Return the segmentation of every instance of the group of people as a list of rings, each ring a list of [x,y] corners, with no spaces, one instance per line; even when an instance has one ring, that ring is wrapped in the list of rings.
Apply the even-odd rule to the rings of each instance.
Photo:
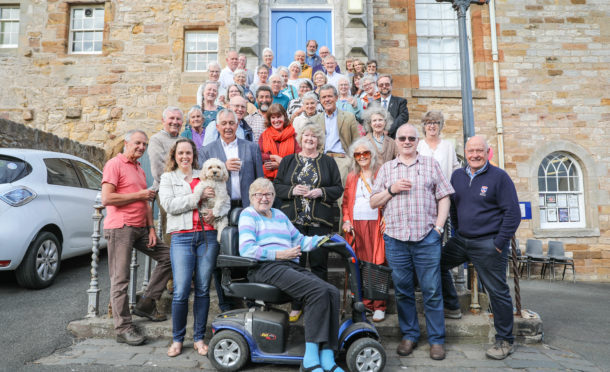
[[[338,290],[327,283],[328,252],[317,248],[323,236],[341,230],[360,260],[391,267],[402,339],[396,353],[408,356],[420,339],[414,293],[416,279],[422,291],[431,359],[444,359],[445,317],[460,318],[461,312],[449,270],[467,261],[473,262],[490,297],[497,334],[495,344],[486,354],[500,360],[512,352],[512,306],[506,278],[508,243],[520,223],[520,214],[515,187],[506,173],[488,162],[489,147],[483,137],[473,136],[465,146],[467,165],[461,169],[452,144],[440,137],[444,122],[441,111],[431,111],[422,116],[421,131],[409,122],[407,100],[392,95],[392,76],[377,73],[374,60],[363,75],[359,61],[352,61],[343,76],[328,49],[310,40],[288,68],[272,68],[273,52],[266,48],[256,76],[245,68],[245,56],[229,50],[224,70],[216,64],[209,65],[209,80],[200,87],[196,105],[190,109],[185,120],[179,107],[167,107],[163,112],[163,129],[149,138],[141,129],[126,133],[124,152],[109,160],[104,169],[102,200],[108,212],[104,227],[108,246],[112,306],[117,341],[138,346],[145,338],[133,327],[126,298],[131,247],[136,248],[158,261],[146,291],[133,311],[154,321],[167,319],[155,306],[168,280],[173,275],[172,323],[174,340],[166,354],[173,357],[183,352],[189,292],[194,288],[194,347],[201,356],[209,352],[204,341],[209,305],[209,288],[213,277],[222,311],[237,306],[223,294],[215,264],[219,248],[215,221],[222,217],[201,206],[216,195],[211,187],[204,187],[199,178],[203,162],[213,158],[220,160],[228,171],[226,213],[235,208],[245,208],[239,220],[240,254],[265,263],[249,274],[250,279],[274,284],[293,297],[290,321],[297,321],[304,313],[306,349],[302,367],[306,371],[338,370],[334,362],[339,318]],[[169,247],[155,232],[150,202],[158,198],[172,242]],[[364,299],[375,323],[385,319],[386,302]],[[147,149],[154,183],[149,189],[138,160]],[[455,233],[443,248],[442,237],[449,215]]]

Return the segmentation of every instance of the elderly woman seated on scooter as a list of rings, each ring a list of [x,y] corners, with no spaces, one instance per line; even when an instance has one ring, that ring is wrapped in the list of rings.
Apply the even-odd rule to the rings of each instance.
[[[244,209],[239,218],[239,250],[241,256],[258,259],[262,263],[248,273],[248,278],[251,282],[266,283],[277,287],[293,298],[304,302],[304,328],[306,345],[304,358],[300,370],[305,372],[342,371],[335,363],[334,352],[338,347],[339,313],[339,292],[336,287],[324,281],[299,265],[299,257],[301,253],[316,249],[323,236],[304,236],[296,229],[285,214],[279,210],[272,208],[275,196],[275,191],[272,182],[264,178],[257,178],[249,188],[250,207]]]

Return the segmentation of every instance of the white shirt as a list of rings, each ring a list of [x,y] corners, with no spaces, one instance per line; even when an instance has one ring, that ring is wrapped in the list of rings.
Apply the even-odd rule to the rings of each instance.
[[[332,75],[331,75],[327,73],[327,84],[331,84],[336,88],[338,89],[338,82],[340,78],[344,78],[346,76],[345,75],[335,72],[333,72]]]
[[[326,137],[325,144],[325,152],[345,153],[341,144],[339,134],[337,122],[338,112],[337,108],[330,117],[324,112],[325,124],[325,133]]]
[[[234,79],[234,71],[230,70],[231,69],[227,66],[222,70],[219,78],[219,82],[222,88],[225,90],[227,89],[229,85],[234,84],[235,84]]]
[[[380,97],[381,108],[382,107],[384,107],[384,101],[387,101],[386,108],[385,106],[386,112],[389,107],[392,95],[391,94],[386,98]]]
[[[437,146],[435,150],[431,149],[423,138],[419,142],[417,150],[420,155],[429,156],[433,157],[438,162],[445,177],[449,182],[453,171],[460,167],[453,144],[449,141],[442,139],[440,143]]]
[[[230,171],[231,187],[231,196],[230,194],[232,200],[240,200],[241,198],[240,182],[239,175],[239,171]],[[227,160],[233,158],[239,158],[238,149],[238,143],[237,138],[235,140],[228,144],[222,139],[221,142]]]
[[[378,210],[370,208],[370,203],[371,193],[369,192],[361,178],[359,178],[357,183],[356,188],[355,200],[353,210],[353,220],[378,220]],[[371,179],[367,179],[368,184],[372,188],[374,181]]]

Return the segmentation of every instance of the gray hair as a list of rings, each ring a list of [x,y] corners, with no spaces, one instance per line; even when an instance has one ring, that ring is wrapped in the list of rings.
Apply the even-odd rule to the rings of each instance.
[[[233,116],[236,123],[238,123],[238,119],[236,113],[232,110],[228,108],[224,108],[217,113],[217,117],[216,122],[218,123],[221,115],[225,115],[229,114]]]
[[[332,58],[336,63],[336,59],[334,55],[330,54],[324,58],[323,63],[326,63],[326,61]]]
[[[203,86],[202,91],[205,91],[208,85],[215,85],[218,90],[220,88],[220,84],[216,81],[213,81],[209,80],[205,82],[204,82],[202,86]]]
[[[213,61],[208,64],[208,71],[209,69],[209,68],[214,66],[218,67],[219,71],[220,70],[222,69],[220,65],[217,61]]]
[[[348,77],[347,76],[343,76],[341,77],[337,80],[337,84],[338,83],[342,81],[347,81],[350,86],[351,86],[351,83]]]
[[[296,139],[298,144],[302,147],[302,136],[306,131],[310,131],[318,140],[318,144],[316,149],[319,153],[324,148],[325,142],[325,132],[321,129],[320,125],[311,121],[307,121],[303,126],[297,133]]]
[[[275,191],[273,183],[268,179],[264,177],[260,177],[253,181],[249,188],[249,198],[252,204],[252,200],[255,193],[268,190],[273,192],[275,198]]]
[[[247,77],[247,74],[245,70],[243,69],[239,69],[239,68],[235,70],[233,74],[234,76],[234,77],[238,75],[242,75],[246,77]]]
[[[165,108],[162,114],[163,121],[164,120],[166,120],[167,116],[168,113],[173,112],[180,112],[180,115],[183,116],[183,112],[182,111],[179,107],[175,106],[169,106]]]
[[[268,78],[268,80],[271,84],[271,80],[276,78],[281,80],[279,81],[283,82],[284,81],[281,75],[277,72],[275,73]]]
[[[298,67],[299,71],[300,74],[302,71],[302,69],[300,63],[296,61],[293,61],[293,62],[289,64],[288,69],[289,70],[294,66]]]
[[[356,173],[360,173],[361,169],[359,164],[354,157],[354,153],[356,149],[360,147],[364,147],[368,149],[371,153],[371,161],[370,168],[374,171],[382,164],[378,164],[379,160],[377,156],[377,150],[376,145],[373,144],[369,138],[362,137],[351,143],[353,144],[349,147],[348,154],[352,161],[351,169],[355,171]]]
[[[193,105],[189,110],[187,114],[187,122],[189,119],[191,114],[196,111],[199,111],[202,115],[203,117],[203,112],[200,106],[198,105]]]
[[[421,123],[422,121],[422,129],[425,137],[426,134],[425,125],[426,121],[439,121],[439,135],[444,126],[444,116],[441,110],[432,110],[427,112],[426,113],[422,118]]]
[[[414,125],[409,123],[404,123],[406,124],[403,124],[399,127],[398,127],[396,132],[397,134],[399,130],[404,127],[410,127],[414,129],[416,136],[419,140],[420,137],[418,129]]]
[[[274,54],[274,53],[272,49],[267,47],[268,48],[264,48],[263,51],[262,55],[263,53],[263,55],[268,52],[270,52],[273,56]]]
[[[330,84],[324,84],[320,89],[320,95],[323,90],[332,90],[334,94],[335,97],[338,97],[338,93],[337,89],[334,85]]]
[[[312,81],[315,81],[315,77],[318,75],[322,75],[327,83],[328,79],[325,73],[321,71],[317,71],[317,72],[313,74],[312,79]]]
[[[385,109],[375,102],[375,103],[370,106],[365,110],[363,114],[364,124],[364,128],[367,133],[371,133],[373,132],[371,124],[373,114],[374,115],[379,115],[384,118],[386,124],[384,130],[387,131],[390,129],[393,123],[393,118],[391,114]]]
[[[148,135],[143,130],[137,129],[132,129],[125,133],[124,137],[124,141],[127,142],[129,142],[133,134],[138,133],[143,134],[148,140]]]
[[[375,83],[375,78],[370,75],[364,75],[360,80],[360,89],[364,90],[364,85],[366,82],[370,82]]]
[[[281,66],[277,68],[277,72],[279,73],[281,72],[285,72],[289,74],[289,72],[288,68],[284,66]]]
[[[261,69],[265,69],[269,74],[269,69],[266,65],[262,64],[263,65],[258,66],[256,70],[257,75]]]
[[[315,92],[311,91],[309,91],[305,93],[301,99],[303,101],[307,100],[311,100],[318,101],[318,98]]]

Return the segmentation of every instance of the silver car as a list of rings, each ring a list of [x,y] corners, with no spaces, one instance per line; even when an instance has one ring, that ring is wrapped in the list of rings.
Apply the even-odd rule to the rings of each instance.
[[[43,288],[51,285],[59,272],[61,260],[91,252],[93,226],[92,215],[96,196],[101,189],[102,172],[90,163],[78,157],[66,154],[48,151],[0,148],[0,270],[14,270],[19,285],[29,288]]]

